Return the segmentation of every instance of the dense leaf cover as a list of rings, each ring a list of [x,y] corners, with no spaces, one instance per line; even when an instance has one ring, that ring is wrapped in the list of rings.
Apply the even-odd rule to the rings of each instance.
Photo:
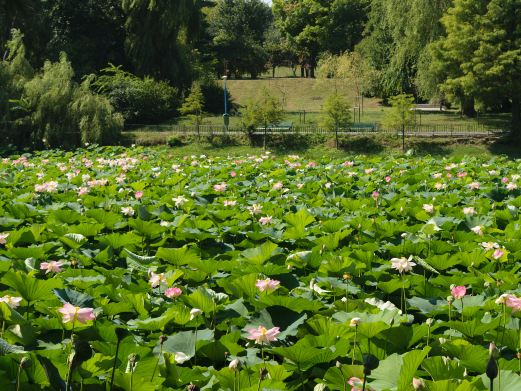
[[[519,163],[500,158],[489,161],[422,158],[381,158],[357,157],[347,161],[309,161],[300,157],[247,156],[234,158],[172,157],[167,150],[86,148],[73,153],[50,152],[0,161],[0,383],[10,389],[66,389],[102,390],[113,382],[116,390],[184,390],[191,383],[208,390],[240,390],[361,389],[365,372],[367,390],[408,390],[425,385],[430,390],[486,390],[499,364],[494,390],[513,390],[521,387],[517,354],[520,344],[518,268],[521,254]]]

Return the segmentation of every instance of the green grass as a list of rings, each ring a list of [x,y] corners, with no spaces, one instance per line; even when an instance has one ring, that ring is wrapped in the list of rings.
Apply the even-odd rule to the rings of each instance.
[[[288,145],[268,143],[268,150],[279,155],[294,154],[299,154],[311,159],[316,159],[324,157],[337,158],[347,158],[356,155],[388,156],[401,154],[401,138],[397,136],[377,134],[368,136],[349,137],[342,140],[342,149],[335,149],[333,138],[320,142],[310,143],[306,145],[295,143],[295,147],[288,147]],[[505,155],[513,159],[521,158],[521,149],[505,140],[493,137],[489,138],[448,138],[437,137],[433,138],[406,138],[406,149],[412,150],[415,155],[422,156],[429,155],[433,156],[461,158],[467,156],[487,158],[500,155]],[[169,132],[128,132],[133,142],[139,145],[155,145],[167,148],[174,154],[180,156],[205,154],[211,156],[232,156],[264,153],[263,148],[245,145],[246,141],[244,138],[233,145],[210,143],[203,137],[199,143],[193,138],[186,140],[186,145],[178,147],[165,147],[167,140],[175,134]]]
[[[343,82],[331,79],[306,79],[290,77],[276,77],[275,79],[267,78],[236,80],[228,80],[227,85],[235,104],[239,107],[246,105],[248,101],[256,99],[266,88],[272,94],[281,100],[287,114],[285,120],[297,124],[303,123],[304,117],[302,113],[306,111],[305,124],[316,125],[321,122],[321,113],[324,102],[335,90],[345,97],[352,107],[358,105],[355,91]],[[482,115],[477,119],[462,118],[455,109],[442,113],[423,113],[417,115],[417,123],[436,125],[443,124],[470,124],[481,122],[494,127],[503,128],[509,124],[509,114],[492,114]],[[363,109],[360,118],[360,122],[367,123],[381,123],[389,107],[383,106],[378,98],[364,98]],[[220,125],[224,122],[221,115],[206,117],[205,124]],[[230,127],[238,127],[242,124],[238,116],[232,115],[230,119]],[[190,121],[186,118],[179,118],[174,122],[187,125]],[[280,74],[287,76],[292,72],[287,68],[280,68]],[[353,120],[359,122],[357,109],[356,116]]]

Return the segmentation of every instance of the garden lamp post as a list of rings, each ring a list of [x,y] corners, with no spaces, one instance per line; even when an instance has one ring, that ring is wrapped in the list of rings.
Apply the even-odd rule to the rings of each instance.
[[[229,117],[227,103],[227,84],[226,86],[227,79],[227,75],[223,76],[224,86],[224,112],[223,116],[224,126],[227,132],[228,129],[229,123]]]

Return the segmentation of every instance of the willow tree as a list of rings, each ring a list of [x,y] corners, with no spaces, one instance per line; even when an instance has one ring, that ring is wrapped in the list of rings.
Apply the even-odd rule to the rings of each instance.
[[[136,73],[142,76],[149,75],[159,79],[165,79],[176,85],[186,85],[191,79],[190,43],[196,38],[200,23],[200,10],[203,2],[199,0],[123,0],[123,8],[126,15],[125,27],[127,32],[126,49],[129,56],[133,62]]]
[[[440,19],[451,4],[452,0],[373,0],[370,7],[369,18],[365,32],[366,36],[358,48],[370,62],[372,66],[381,73],[378,93],[383,96],[390,96],[404,92],[415,93],[417,89],[416,84],[416,74],[418,66],[427,45],[441,36],[444,31]]]

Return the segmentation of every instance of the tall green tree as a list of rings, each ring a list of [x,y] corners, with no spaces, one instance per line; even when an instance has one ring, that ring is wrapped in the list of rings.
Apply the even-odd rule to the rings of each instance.
[[[105,67],[110,63],[127,66],[124,51],[125,31],[124,27],[125,19],[121,5],[121,0],[92,0],[86,1],[66,0],[54,0],[46,3],[48,8],[49,28],[51,34],[47,49],[46,58],[57,59],[61,52],[66,52],[75,70],[76,77],[80,78],[87,74],[94,73]]]
[[[161,80],[167,80],[176,85],[187,85],[193,77],[190,58],[191,49],[190,45],[197,37],[200,23],[202,0],[123,0],[122,4],[126,17],[125,27],[127,32],[126,45],[126,50],[133,63],[135,72],[140,76],[149,75]]]
[[[209,31],[212,38],[213,48],[219,63],[218,67],[221,72],[226,68],[229,73],[233,73],[238,77],[245,73],[249,73],[253,79],[263,71],[268,58],[263,46],[265,39],[265,35],[272,22],[272,15],[270,7],[260,0],[219,0],[216,5],[208,14]]]
[[[444,80],[440,88],[455,99],[478,100],[489,106],[506,99],[511,109],[512,116],[511,129],[517,140],[521,140],[521,0],[456,0],[442,20],[446,30],[446,36],[432,45],[433,57],[432,69]]]
[[[315,77],[315,70],[319,54],[328,50],[337,54],[346,50],[352,50],[361,38],[366,16],[365,8],[369,1],[363,0],[273,0],[273,10],[279,29],[289,38],[299,54],[301,65],[301,76],[304,76],[306,69],[308,77]]]
[[[416,78],[418,64],[424,53],[428,44],[443,35],[443,28],[440,19],[451,4],[452,0],[373,0],[370,5],[369,18],[365,32],[365,37],[358,48],[370,62],[372,67],[380,72],[380,81],[377,94],[384,97],[396,95],[402,92],[417,93]]]

